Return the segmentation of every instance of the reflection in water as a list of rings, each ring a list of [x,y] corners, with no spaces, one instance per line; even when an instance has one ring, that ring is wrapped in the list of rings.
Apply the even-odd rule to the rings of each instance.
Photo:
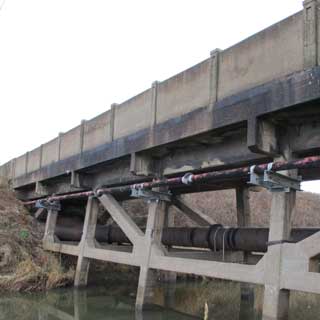
[[[162,320],[203,319],[204,305],[207,301],[209,308],[209,319],[220,320],[246,320],[261,319],[261,309],[263,290],[259,287],[255,287],[255,309],[251,308],[253,296],[249,296],[240,303],[240,287],[237,283],[217,281],[199,283],[189,282],[177,284],[176,288],[170,285],[159,286],[155,293],[154,304],[141,313],[136,313],[134,308],[135,298],[135,288],[124,284],[113,287],[93,287],[82,290],[76,290],[72,288],[52,291],[45,294],[23,294],[0,297],[0,320],[58,320],[103,320],[109,319],[116,320],[128,319],[143,320]],[[320,312],[320,296],[313,295],[293,293],[291,301],[290,319],[301,320],[313,320],[318,319]],[[254,311],[258,311],[256,316]]]
[[[66,320],[103,320],[111,319],[114,320],[154,320],[168,320],[166,319],[178,320],[187,319],[185,320],[198,319],[200,318],[190,315],[161,306],[153,305],[148,306],[142,313],[136,312],[134,307],[135,299],[132,293],[122,287],[123,290],[116,289],[108,292],[105,288],[95,288],[97,287],[80,290],[67,289],[53,291],[46,294],[45,298],[40,294],[24,295],[20,294],[0,299],[0,320],[20,319],[29,320],[49,320],[53,319]]]
[[[199,318],[166,308],[154,305],[141,312],[135,312],[134,303],[134,299],[127,299],[111,295],[91,296],[89,290],[73,290],[73,310],[70,310],[70,305],[56,305],[42,304],[39,309],[38,316],[39,320],[55,319],[64,320],[79,320],[83,319],[112,320],[132,319],[139,320],[149,320],[153,319],[158,320],[171,319],[175,320],[190,319],[199,319]]]

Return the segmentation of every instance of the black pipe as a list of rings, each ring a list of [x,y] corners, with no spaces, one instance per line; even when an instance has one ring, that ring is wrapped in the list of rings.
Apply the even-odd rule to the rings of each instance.
[[[198,248],[210,248],[212,251],[227,250],[254,252],[267,252],[269,228],[227,228],[220,225],[213,225],[208,228],[164,228],[162,238],[162,243],[167,246],[193,247]],[[106,243],[129,244],[131,243],[124,233],[119,227],[111,226],[105,226],[97,225],[95,237],[98,242]],[[62,241],[80,241],[82,233],[82,224],[77,224],[74,226],[58,224],[55,231],[56,236]],[[318,228],[299,228],[297,229],[292,229],[291,236],[289,241],[296,243],[320,231]]]

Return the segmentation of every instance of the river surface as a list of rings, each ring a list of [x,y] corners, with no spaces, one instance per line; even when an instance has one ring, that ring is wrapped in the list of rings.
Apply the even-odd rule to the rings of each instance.
[[[7,320],[20,319],[27,320],[49,320],[53,319],[72,320],[112,320],[132,319],[139,320],[176,320],[189,319],[256,320],[261,319],[261,310],[263,291],[260,287],[254,287],[254,296],[248,295],[244,302],[240,303],[240,285],[236,283],[219,281],[204,281],[199,282],[189,281],[178,282],[175,286],[159,284],[154,297],[154,304],[141,314],[136,314],[134,308],[136,284],[126,283],[108,286],[95,286],[80,290],[75,290],[71,288],[55,290],[45,293],[20,294],[0,295],[0,320]],[[315,295],[293,293],[290,308],[290,319],[301,320],[311,320],[320,319],[320,298]]]

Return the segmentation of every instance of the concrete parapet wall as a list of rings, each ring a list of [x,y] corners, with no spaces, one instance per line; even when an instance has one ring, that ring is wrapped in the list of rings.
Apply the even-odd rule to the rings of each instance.
[[[81,151],[81,126],[77,126],[69,131],[60,135],[60,140],[61,138],[60,145],[60,160],[62,160],[80,153]]]
[[[238,92],[264,83],[303,69],[303,17],[302,12],[300,12],[264,30],[234,46],[223,51],[220,56],[218,95],[218,99],[220,99]]]
[[[209,90],[210,80],[210,58],[189,69],[180,73],[169,79],[159,84],[157,94],[157,111],[156,115],[157,123],[160,123],[169,119],[189,112],[200,107],[208,106],[209,102],[209,98],[210,94]]]
[[[41,166],[41,159],[42,147],[39,147],[33,150],[28,153],[27,170],[28,173],[39,169]]]
[[[149,128],[151,121],[151,112],[152,94],[150,89],[149,89],[136,96],[129,100],[115,107],[114,130],[114,139],[116,139],[133,133],[145,128]]]
[[[111,119],[111,113],[112,112],[108,111],[84,123],[83,149],[81,150],[85,151],[89,150],[105,143],[111,141],[110,123]]]
[[[27,157],[26,154],[23,155],[15,159],[14,177],[18,177],[23,175],[26,174]]]
[[[56,138],[44,144],[42,148],[42,161],[41,165],[44,166],[48,165],[59,160],[59,138]]]
[[[1,166],[0,167],[0,177],[2,177],[8,179],[12,178],[13,172],[13,160],[10,161]]]

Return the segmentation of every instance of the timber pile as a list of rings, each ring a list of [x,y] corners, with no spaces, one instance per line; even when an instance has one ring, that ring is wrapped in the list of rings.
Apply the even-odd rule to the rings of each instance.
[[[0,290],[13,291],[29,291],[44,290],[64,286],[73,282],[74,270],[63,267],[58,256],[43,250],[41,241],[43,234],[43,226],[30,216],[23,206],[16,198],[13,192],[8,190],[3,182],[0,186]]]

